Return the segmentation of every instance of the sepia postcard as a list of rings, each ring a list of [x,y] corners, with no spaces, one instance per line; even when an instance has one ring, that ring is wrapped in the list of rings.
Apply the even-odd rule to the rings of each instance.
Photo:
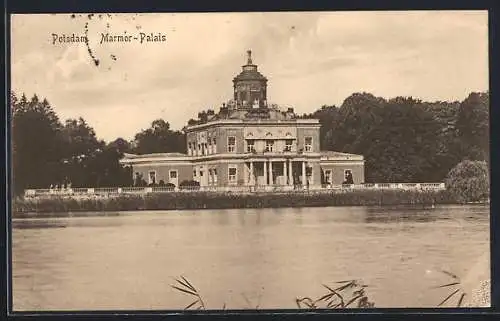
[[[319,12],[12,14],[10,22],[10,95],[12,175],[12,225],[11,263],[12,309],[16,312],[50,311],[199,310],[290,310],[295,311],[393,308],[490,307],[490,191],[488,11],[327,11]]]

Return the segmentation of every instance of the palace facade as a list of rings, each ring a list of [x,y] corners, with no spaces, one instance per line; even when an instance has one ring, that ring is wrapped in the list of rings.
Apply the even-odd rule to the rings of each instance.
[[[298,117],[292,108],[283,110],[267,101],[267,78],[260,73],[253,61],[249,50],[247,64],[242,66],[242,71],[233,79],[234,97],[227,104],[223,104],[218,113],[210,114],[185,128],[187,154],[177,153],[159,153],[142,155],[126,154],[120,162],[133,168],[134,177],[141,176],[150,184],[171,183],[177,186],[184,180],[196,180],[203,186],[229,187],[234,186],[314,186],[339,185],[345,182],[356,184],[364,183],[364,158],[360,155],[320,150],[320,124],[318,119],[306,119]]]

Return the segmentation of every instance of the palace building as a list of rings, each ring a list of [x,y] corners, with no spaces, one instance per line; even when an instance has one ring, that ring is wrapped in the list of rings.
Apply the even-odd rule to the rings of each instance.
[[[356,184],[364,183],[364,158],[360,155],[320,150],[320,124],[318,119],[307,119],[298,117],[291,108],[283,110],[267,101],[267,78],[260,73],[257,66],[252,62],[251,51],[248,51],[247,63],[242,66],[242,71],[233,79],[234,97],[227,104],[223,104],[218,113],[208,114],[202,119],[185,127],[187,154],[179,153],[160,153],[140,155],[126,154],[120,162],[124,165],[132,166],[134,176],[143,176],[148,184],[171,183],[178,187],[183,180],[197,180],[202,187],[209,186],[230,188],[232,186],[300,186],[305,187],[339,185],[347,181]]]

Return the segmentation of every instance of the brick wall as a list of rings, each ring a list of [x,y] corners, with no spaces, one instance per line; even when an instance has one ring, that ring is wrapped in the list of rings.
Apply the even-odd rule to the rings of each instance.
[[[170,170],[177,170],[178,183],[180,183],[184,180],[191,180],[193,167],[192,165],[170,165],[167,164],[163,165],[149,165],[133,166],[133,178],[135,178],[136,172],[140,173],[148,184],[149,182],[149,171],[156,171],[156,183],[159,183],[162,179],[166,184],[170,182],[169,175]]]
[[[313,185],[320,185],[321,183],[321,167],[319,162],[309,162],[309,164],[312,168],[313,180]]]
[[[321,165],[321,168],[324,174],[326,170],[332,170],[332,184],[337,185],[342,184],[344,180],[345,170],[351,170],[353,178],[354,184],[359,184],[364,183],[364,166],[359,164],[355,163],[351,165],[339,165],[335,164]]]
[[[305,137],[309,136],[312,137],[312,152],[319,152],[320,150],[319,128],[298,128],[297,131],[297,144],[298,142],[297,150],[304,149],[305,152],[304,144],[305,140]]]
[[[243,133],[243,128],[238,128],[230,127],[232,128],[224,127],[218,127],[217,130],[217,153],[228,153],[228,137],[233,135],[236,139],[236,153],[244,153],[244,149],[245,147]]]

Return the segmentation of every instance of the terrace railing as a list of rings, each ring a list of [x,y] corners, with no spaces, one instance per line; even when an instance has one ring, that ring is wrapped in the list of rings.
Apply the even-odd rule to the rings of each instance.
[[[201,186],[183,187],[179,188],[155,186],[156,187],[120,187],[98,188],[35,189],[29,189],[25,190],[25,197],[42,197],[81,196],[108,196],[124,194],[136,194],[166,193],[179,192],[188,193],[207,192],[230,193],[240,194],[251,193],[283,193],[298,192],[296,193],[311,192],[318,193],[336,191],[363,190],[419,190],[423,191],[428,190],[445,190],[445,183],[366,183],[364,184],[353,184],[333,185],[329,184],[305,186],[299,185],[292,186],[288,185],[236,186]]]

